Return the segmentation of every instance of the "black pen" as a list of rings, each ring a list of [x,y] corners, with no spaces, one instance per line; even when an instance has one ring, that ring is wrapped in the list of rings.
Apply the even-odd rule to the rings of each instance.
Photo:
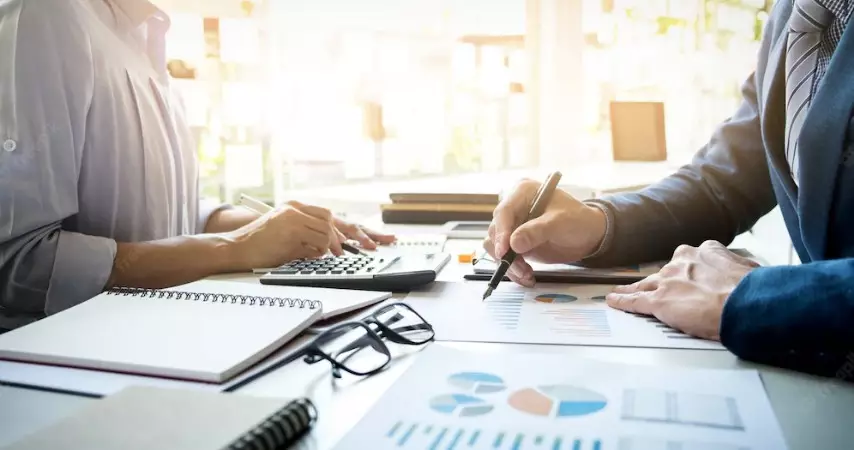
[[[532,220],[543,214],[562,176],[560,172],[557,171],[550,174],[544,183],[542,184],[535,197],[528,215],[525,222]],[[502,257],[499,265],[493,274],[488,284],[488,286],[483,296],[483,300],[489,297],[498,286],[515,259],[517,255],[511,248]]]

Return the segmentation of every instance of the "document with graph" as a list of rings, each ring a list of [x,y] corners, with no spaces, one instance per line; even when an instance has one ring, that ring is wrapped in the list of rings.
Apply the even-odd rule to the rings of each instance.
[[[368,442],[371,449],[570,450],[782,450],[787,448],[757,371],[666,368],[627,365],[561,357],[559,353],[475,353],[448,348],[437,342],[424,350],[415,362],[338,444],[335,450],[363,450]]]
[[[457,341],[614,346],[724,350],[720,343],[691,337],[665,325],[654,318],[627,313],[609,307],[605,302],[605,296],[614,287],[609,285],[538,284],[535,289],[527,289],[510,282],[500,284],[498,288],[486,301],[481,301],[485,283],[445,283],[437,282],[427,291],[411,293],[405,300],[433,324],[436,331],[436,339],[442,341]]]

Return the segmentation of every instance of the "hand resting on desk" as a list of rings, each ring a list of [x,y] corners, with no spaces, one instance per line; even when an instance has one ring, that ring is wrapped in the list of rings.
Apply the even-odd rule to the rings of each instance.
[[[756,262],[732,252],[717,241],[707,241],[697,248],[685,245],[678,247],[671,261],[658,272],[634,284],[619,287],[605,298],[611,307],[630,312],[654,316],[669,326],[696,337],[719,341],[721,317],[724,305],[730,294],[748,273],[760,265]]]

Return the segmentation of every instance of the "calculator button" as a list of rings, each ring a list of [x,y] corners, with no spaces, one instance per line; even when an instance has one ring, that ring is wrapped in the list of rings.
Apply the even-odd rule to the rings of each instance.
[[[322,269],[320,269],[315,271],[315,274],[321,275],[329,273],[328,272],[328,270]]]
[[[346,273],[349,274],[355,274],[355,270],[347,270]]]
[[[291,275],[296,274],[299,272],[297,270],[291,269],[285,269],[281,270],[275,270],[271,272],[275,274],[286,275]]]
[[[336,269],[331,271],[332,274],[342,274],[343,272],[343,271],[339,269]]]
[[[300,274],[310,274],[314,272],[314,270],[307,269],[305,270],[300,271]]]

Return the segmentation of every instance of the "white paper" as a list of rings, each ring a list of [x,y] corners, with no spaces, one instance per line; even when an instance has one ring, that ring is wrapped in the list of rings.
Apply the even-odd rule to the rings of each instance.
[[[725,350],[720,343],[694,338],[672,329],[654,318],[626,313],[609,307],[603,297],[614,288],[609,285],[538,284],[535,289],[526,289],[513,283],[502,283],[487,301],[481,301],[485,283],[435,283],[429,291],[412,293],[405,300],[435,327],[437,341],[499,342],[512,343],[589,345],[635,347]]]
[[[336,450],[362,450],[368,442],[371,449],[469,449],[644,450],[768,450],[787,449],[757,371],[660,368],[614,364],[580,359],[561,359],[552,354],[479,354],[431,345],[337,446]]]

